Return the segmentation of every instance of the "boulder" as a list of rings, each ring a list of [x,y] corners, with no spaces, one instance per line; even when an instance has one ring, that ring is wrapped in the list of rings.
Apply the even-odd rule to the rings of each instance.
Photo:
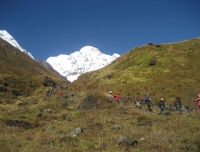
[[[68,133],[68,135],[70,135],[74,137],[75,136],[78,134],[82,133],[82,128],[77,128],[73,130]]]
[[[118,145],[121,145],[123,143],[130,145],[137,145],[138,143],[138,141],[131,138],[125,137],[120,137],[118,140]]]
[[[99,104],[97,103],[97,99],[92,95],[88,95],[90,96],[86,96],[86,97],[81,103],[78,107],[77,109],[81,110],[92,109],[99,109]]]
[[[149,63],[150,66],[152,66],[156,65],[157,61],[155,60],[151,60]]]

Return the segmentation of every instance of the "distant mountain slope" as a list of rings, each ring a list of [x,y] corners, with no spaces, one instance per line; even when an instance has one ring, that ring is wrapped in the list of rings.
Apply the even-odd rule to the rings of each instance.
[[[49,57],[47,60],[48,63],[57,71],[62,75],[72,82],[73,81],[77,79],[81,74],[99,69],[104,67],[109,64],[114,60],[120,56],[120,55],[115,53],[112,56],[101,53],[97,48],[90,46],[85,46],[79,51],[77,51],[69,55],[63,55],[63,54],[56,57]]]
[[[111,90],[112,92],[118,91],[124,97],[128,96],[132,97],[137,93],[135,92],[140,92],[143,97],[149,91],[154,100],[158,100],[162,97],[169,99],[169,97],[175,98],[175,97],[179,96],[183,97],[183,100],[191,100],[199,93],[200,83],[200,37],[182,42],[167,44],[156,44],[150,43],[147,45],[136,47],[124,54],[120,57],[107,66],[99,70],[92,72],[86,73],[80,76],[77,80],[72,83],[70,88],[75,90],[87,90],[100,92],[99,91],[107,92]]]
[[[34,59],[34,58],[30,52],[28,52],[18,44],[16,40],[5,30],[0,30],[0,38],[1,38],[11,44],[11,45],[15,47],[26,54],[33,59]]]
[[[24,94],[30,91],[34,90],[41,85],[44,80],[44,77],[48,77],[52,79],[56,82],[57,81],[66,81],[66,78],[65,78],[58,73],[51,69],[44,66],[40,63],[34,60],[10,44],[0,38],[0,97],[2,91],[4,87],[7,87],[11,93],[12,92],[14,88],[14,92],[17,90],[20,94]]]

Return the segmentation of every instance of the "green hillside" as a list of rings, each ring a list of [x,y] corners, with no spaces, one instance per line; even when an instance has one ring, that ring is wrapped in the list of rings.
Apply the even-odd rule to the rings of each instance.
[[[182,42],[169,44],[150,44],[137,47],[127,52],[107,66],[99,70],[81,75],[80,78],[72,83],[66,80],[56,72],[43,66],[4,41],[0,39],[0,151],[6,152],[97,152],[177,152],[200,151],[200,112],[194,100],[199,91],[200,83],[199,61],[200,49],[200,38],[194,39]],[[137,92],[140,92],[141,98],[149,91],[152,101],[151,110],[147,110],[147,105],[141,103],[141,108],[137,108],[133,99]],[[107,94],[111,90],[114,92],[119,92],[121,96],[121,102],[117,103],[113,100],[109,100]],[[178,112],[172,104],[177,96],[182,97],[183,111]],[[157,103],[161,97],[165,99],[165,103],[169,106],[164,113],[160,113]],[[47,95],[45,91],[48,87],[48,82],[54,82],[57,86]],[[61,89],[61,86],[65,87],[67,84],[68,88]]]
[[[148,91],[154,99],[160,99],[160,96],[170,100],[172,96],[173,97],[181,96],[184,101],[193,100],[199,91],[200,85],[200,70],[199,72],[200,62],[199,58],[200,54],[200,38],[196,38],[194,39],[180,42],[176,43],[166,44],[157,44],[149,43],[148,45],[140,46],[134,48],[127,52],[107,66],[99,70],[93,72],[89,72],[80,76],[80,78],[72,83],[71,87],[74,91],[79,90],[97,92],[107,93],[109,90],[120,92],[121,96],[125,98],[125,97],[129,96],[133,97],[137,92],[141,92],[144,96]]]

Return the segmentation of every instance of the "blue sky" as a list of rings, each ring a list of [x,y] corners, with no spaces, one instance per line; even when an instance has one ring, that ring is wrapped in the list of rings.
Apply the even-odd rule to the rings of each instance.
[[[133,48],[142,45],[147,44],[151,42],[157,44],[175,42],[195,38],[200,36],[200,0],[0,0],[0,30],[5,30],[14,37],[17,42],[37,59],[38,58],[44,60],[51,56],[57,56],[61,54],[70,54],[81,49],[83,47],[87,45],[95,47],[99,49],[103,53],[111,55],[116,52],[121,55]]]

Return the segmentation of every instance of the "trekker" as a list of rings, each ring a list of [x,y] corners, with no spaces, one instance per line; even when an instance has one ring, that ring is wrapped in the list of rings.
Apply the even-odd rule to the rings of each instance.
[[[140,101],[139,92],[137,92],[137,94],[134,98],[134,102],[136,105],[135,109],[136,108],[142,109],[141,108]]]
[[[49,96],[50,91],[48,87],[46,90],[46,96]]]
[[[111,90],[108,94],[108,97],[111,101],[113,97],[112,95],[112,91]]]
[[[147,105],[147,110],[149,110],[150,112],[151,104],[151,98],[149,97],[149,93],[147,93],[144,99],[144,100]]]
[[[56,84],[54,83],[52,83],[52,91],[55,92],[56,92]]]
[[[51,86],[49,89],[50,92],[53,92],[53,88]]]
[[[118,104],[120,100],[120,96],[118,92],[116,92],[114,96],[114,99]]]
[[[65,90],[69,89],[68,88],[67,84],[65,87]]]
[[[181,112],[182,111],[182,107],[181,98],[179,97],[178,96],[175,102],[175,104],[177,111]]]
[[[195,101],[197,104],[199,110],[200,108],[200,94],[198,94],[197,99],[196,97]]]
[[[165,99],[161,98],[159,103],[158,106],[160,110],[160,113],[164,113],[165,109],[165,105],[164,100]]]

